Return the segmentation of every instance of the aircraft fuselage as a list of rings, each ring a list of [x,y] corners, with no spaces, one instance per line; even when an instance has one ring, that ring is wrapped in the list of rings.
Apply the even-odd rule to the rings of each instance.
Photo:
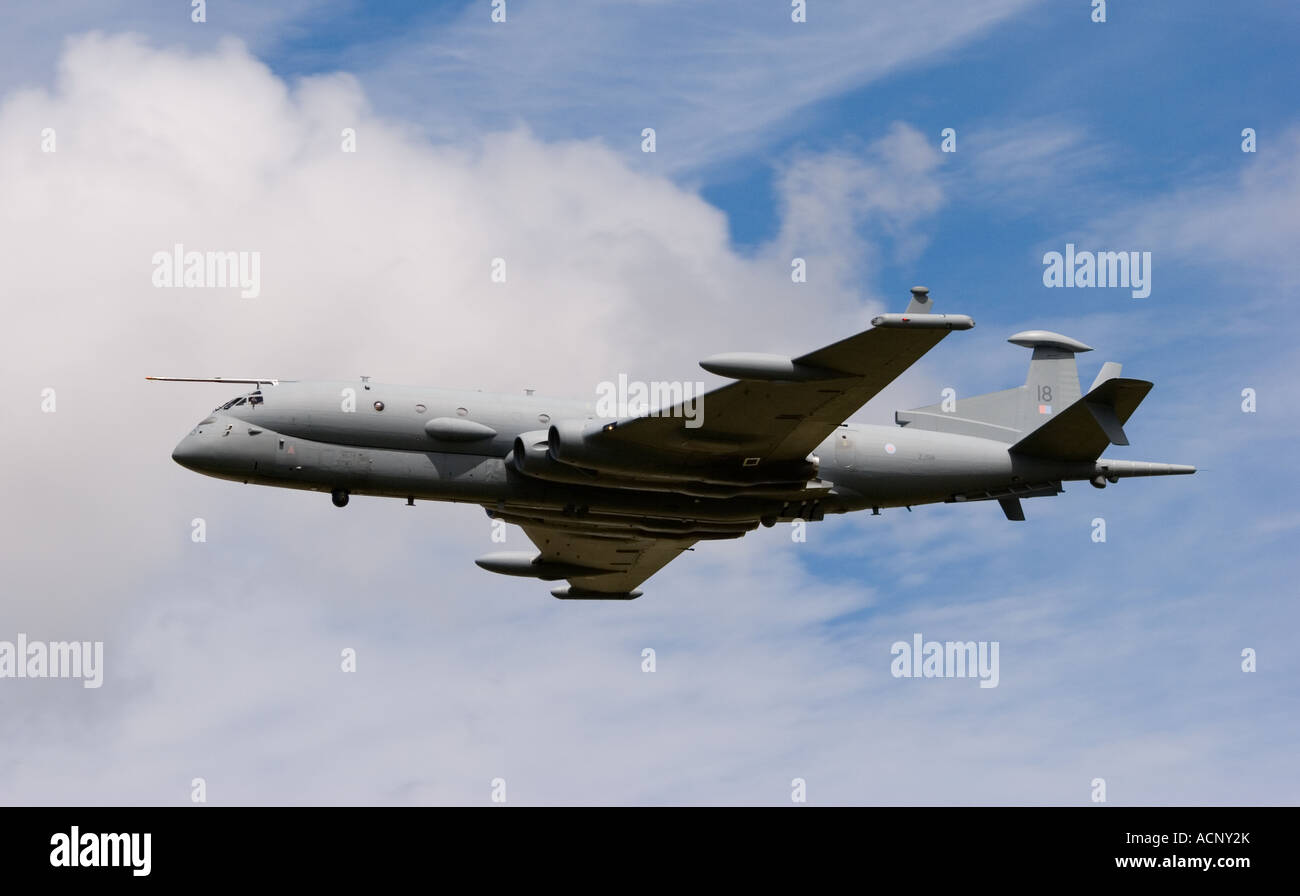
[[[544,434],[552,421],[594,419],[592,404],[538,397],[342,381],[338,382],[281,382],[252,393],[256,399],[214,411],[177,445],[172,457],[183,466],[210,476],[247,483],[348,494],[475,503],[506,509],[515,506],[661,516],[735,523],[807,518],[871,508],[979,499],[1006,494],[1055,494],[1061,480],[1093,480],[1106,461],[1065,463],[1016,456],[997,440],[893,426],[844,423],[817,447],[818,479],[831,486],[819,492],[754,496],[743,489],[701,488],[685,495],[675,487],[644,483],[642,488],[606,487],[598,475],[589,484],[546,481],[519,473],[508,460],[518,437]]]

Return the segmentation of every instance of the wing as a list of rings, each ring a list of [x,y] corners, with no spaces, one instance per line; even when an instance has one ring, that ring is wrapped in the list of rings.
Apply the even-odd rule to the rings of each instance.
[[[661,490],[699,497],[772,497],[794,501],[831,486],[816,479],[815,465],[805,462],[808,454],[853,413],[952,331],[974,326],[969,316],[930,314],[927,290],[917,287],[907,313],[878,315],[871,329],[797,358],[747,354],[716,356],[700,363],[707,370],[735,378],[736,383],[639,417],[593,424],[581,420],[561,421],[551,425],[546,443],[535,444],[513,462],[516,473],[558,483],[589,483],[591,476],[605,475],[611,488],[635,491],[643,484],[657,484]],[[741,537],[765,519],[761,517],[710,521],[685,519],[670,513],[645,515],[606,509],[577,514],[533,508],[498,506],[485,508],[491,517],[521,526],[541,553],[496,553],[475,561],[491,572],[570,582],[551,593],[560,598],[631,599],[641,594],[634,589],[698,541]],[[545,456],[529,460],[538,446],[545,447]]]
[[[607,424],[596,437],[613,447],[668,454],[687,465],[725,458],[742,458],[745,466],[802,460],[843,422],[945,337],[953,329],[969,329],[974,323],[964,315],[914,314],[884,314],[873,320],[873,328],[797,358],[742,354],[716,356],[700,363],[705,369],[740,380],[697,398],[647,415]]]
[[[557,588],[552,592],[556,597],[578,599],[630,599],[639,596],[638,586],[695,543],[693,538],[655,537],[614,532],[606,533],[596,529],[565,529],[537,522],[520,522],[525,534],[541,550],[536,562],[552,564],[561,572],[572,571],[566,578],[570,586]]]

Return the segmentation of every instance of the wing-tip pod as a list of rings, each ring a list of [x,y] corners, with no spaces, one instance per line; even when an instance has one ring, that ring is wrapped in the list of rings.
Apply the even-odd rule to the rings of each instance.
[[[613,574],[611,570],[590,567],[585,565],[545,559],[539,555],[528,552],[497,552],[486,555],[475,560],[476,565],[488,571],[505,575],[529,577],[552,581],[579,576],[596,576]]]
[[[971,316],[956,314],[903,313],[881,314],[872,319],[872,326],[880,328],[932,329],[956,330],[967,330],[973,328],[975,324]]]

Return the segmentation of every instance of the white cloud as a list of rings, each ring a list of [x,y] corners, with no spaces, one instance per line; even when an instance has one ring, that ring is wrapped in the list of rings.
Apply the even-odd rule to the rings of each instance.
[[[1067,120],[1046,117],[983,126],[959,133],[957,153],[949,157],[957,166],[950,180],[953,193],[985,203],[1004,205],[1025,212],[1042,212],[1054,206],[1065,206],[1076,212],[1105,200],[1098,193],[1097,176],[1113,156],[1113,150],[1088,134],[1084,128]]]
[[[349,61],[370,75],[389,107],[423,124],[434,134],[452,138],[524,121],[547,137],[578,134],[601,137],[620,152],[640,156],[641,129],[652,126],[658,133],[658,151],[638,162],[678,172],[721,164],[790,127],[794,112],[910,67],[951,59],[954,52],[1025,10],[1034,0],[999,0],[975,4],[951,0],[917,0],[904,6],[825,0],[810,4],[806,24],[792,23],[788,4],[771,5],[762,12],[742,0],[703,4],[684,1],[618,5],[617,16],[600,0],[561,4],[511,2],[507,24],[491,24],[486,7],[469,7],[458,20],[417,30],[403,43],[360,48]]]
[[[844,236],[874,228],[876,240],[892,239],[897,257],[910,262],[925,244],[915,225],[931,217],[942,206],[944,196],[935,176],[940,153],[913,127],[895,122],[885,135],[864,152],[835,151],[812,155],[797,155],[785,165],[777,181],[782,203],[782,229],[774,243],[789,256],[811,256],[815,271],[817,261],[833,266],[828,274],[833,286],[848,282],[860,267],[861,258],[836,258],[846,249]],[[860,254],[879,247],[875,241],[848,246]],[[878,258],[867,259],[874,266]]]

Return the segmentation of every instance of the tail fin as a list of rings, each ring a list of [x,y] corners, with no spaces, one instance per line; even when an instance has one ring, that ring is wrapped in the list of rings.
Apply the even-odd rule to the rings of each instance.
[[[896,422],[903,426],[1016,442],[1051,419],[1053,415],[1081,398],[1075,354],[1093,350],[1082,342],[1048,331],[1034,330],[1018,333],[1007,340],[1014,344],[1032,348],[1033,352],[1025,385],[1015,388],[895,413]],[[1119,375],[1119,365],[1107,364],[1097,382]]]
[[[1031,413],[1022,422],[1022,430],[1033,429],[1036,421],[1070,405],[1081,397],[1075,353],[1093,350],[1088,346],[1071,338],[1047,331],[1036,330],[1019,333],[1008,339],[1011,343],[1032,348],[1033,352],[1025,387],[1030,401],[1021,408]]]

